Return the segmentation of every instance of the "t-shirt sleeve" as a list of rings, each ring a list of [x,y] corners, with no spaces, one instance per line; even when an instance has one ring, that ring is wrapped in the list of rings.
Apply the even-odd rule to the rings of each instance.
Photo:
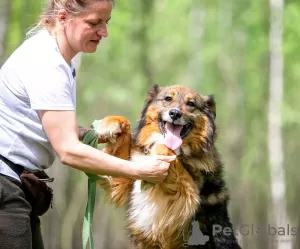
[[[23,75],[22,80],[28,95],[30,103],[32,109],[37,110],[75,110],[75,103],[73,103],[72,92],[72,83],[68,75],[69,75],[67,66],[62,64],[54,65],[44,65],[44,67],[37,65],[32,73],[26,74],[26,76]]]

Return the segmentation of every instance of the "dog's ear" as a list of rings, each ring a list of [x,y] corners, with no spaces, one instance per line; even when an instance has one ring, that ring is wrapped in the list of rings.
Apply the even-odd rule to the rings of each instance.
[[[206,105],[210,110],[213,114],[215,119],[216,117],[216,105],[215,98],[213,94],[207,96],[205,96],[204,100]]]
[[[156,83],[148,92],[144,107],[141,113],[141,117],[143,118],[144,117],[148,107],[151,103],[155,97],[156,97],[160,90],[160,88]]]
[[[146,102],[147,104],[151,102],[157,95],[159,92],[159,87],[156,83],[148,92],[147,99],[146,97]]]

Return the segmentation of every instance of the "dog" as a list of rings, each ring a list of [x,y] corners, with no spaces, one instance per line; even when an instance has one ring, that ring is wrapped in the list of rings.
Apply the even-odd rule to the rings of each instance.
[[[95,129],[101,139],[106,142],[103,150],[107,153],[126,160],[145,160],[145,156],[166,155],[176,155],[176,160],[170,163],[168,175],[161,184],[150,184],[142,180],[135,180],[124,178],[107,176],[97,183],[105,190],[108,200],[118,207],[124,207],[127,212],[127,226],[131,241],[136,249],[169,249],[192,248],[240,249],[235,237],[227,208],[229,200],[229,195],[223,175],[223,166],[218,152],[214,144],[217,136],[215,121],[216,115],[216,105],[213,95],[202,95],[190,88],[182,86],[176,86],[160,87],[156,85],[149,90],[141,116],[134,133],[131,135],[130,122],[123,116],[109,116],[99,121],[98,125]],[[197,222],[201,231],[209,240],[203,245],[188,245],[188,240],[192,233],[192,226]]]

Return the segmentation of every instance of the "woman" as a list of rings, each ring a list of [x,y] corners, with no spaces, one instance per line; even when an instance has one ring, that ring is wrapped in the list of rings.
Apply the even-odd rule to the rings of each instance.
[[[34,172],[48,168],[53,162],[56,154],[62,163],[82,171],[95,174],[117,176],[140,179],[155,183],[163,181],[166,177],[170,161],[175,159],[170,157],[154,158],[143,163],[125,161],[111,156],[84,144],[79,141],[75,110],[76,98],[75,72],[73,58],[79,52],[91,53],[95,52],[102,38],[107,37],[107,24],[111,17],[111,12],[114,4],[112,0],[51,0],[48,7],[41,16],[37,32],[24,42],[10,57],[2,67],[0,73],[0,156],[0,241],[2,249],[20,249],[43,248],[42,238],[41,238],[38,218],[30,219],[31,207],[25,199],[20,179],[20,174],[24,169]]]

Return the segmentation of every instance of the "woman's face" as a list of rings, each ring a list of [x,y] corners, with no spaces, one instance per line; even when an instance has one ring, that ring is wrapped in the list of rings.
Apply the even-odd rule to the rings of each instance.
[[[88,6],[88,11],[76,17],[69,20],[65,28],[66,36],[69,44],[71,48],[75,53],[82,52],[91,53],[95,52],[100,41],[104,37],[108,37],[107,28],[107,24],[111,16],[111,12],[113,7],[112,1],[95,1]]]

